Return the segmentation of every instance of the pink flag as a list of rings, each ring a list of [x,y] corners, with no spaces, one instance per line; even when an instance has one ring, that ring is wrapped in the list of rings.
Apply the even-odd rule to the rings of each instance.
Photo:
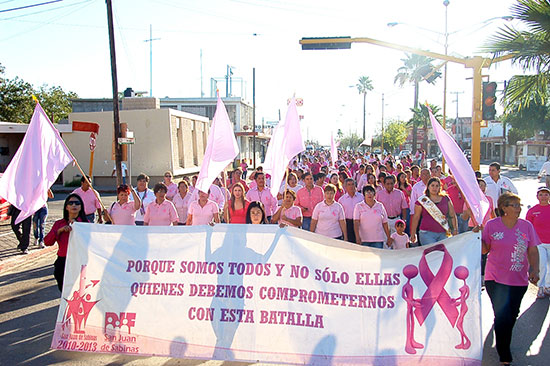
[[[332,166],[335,167],[338,159],[338,153],[337,149],[339,145],[339,141],[335,143],[332,132],[331,134],[331,152]]]
[[[206,193],[215,179],[235,158],[239,153],[239,149],[236,141],[232,124],[229,118],[224,104],[218,94],[216,111],[212,121],[206,149],[200,172],[195,186],[201,191]]]
[[[287,167],[293,157],[305,150],[305,148],[302,137],[299,116],[297,111],[295,98],[293,97],[290,102],[286,116],[285,121],[278,124],[274,130],[267,151],[263,167],[265,172],[271,174],[271,185],[270,190],[275,198],[278,193]]]
[[[39,103],[37,103],[29,126],[20,146],[0,180],[0,196],[22,211],[15,222],[18,223],[31,215],[46,204],[47,198],[47,192],[62,171],[74,158]]]
[[[475,223],[482,223],[485,216],[489,208],[489,202],[479,187],[474,171],[455,140],[447,133],[435,118],[431,110],[429,110],[429,114],[433,130],[443,155],[456,181],[462,192],[464,197],[471,209]]]

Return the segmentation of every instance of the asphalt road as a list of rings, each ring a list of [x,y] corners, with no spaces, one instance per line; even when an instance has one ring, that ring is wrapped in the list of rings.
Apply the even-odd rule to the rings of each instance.
[[[16,265],[0,273],[0,350],[4,350],[0,357],[0,365],[175,365],[222,365],[222,361],[210,361],[188,360],[153,357],[139,357],[105,354],[93,354],[52,350],[50,348],[54,325],[60,301],[60,295],[52,275],[55,252],[51,251],[40,255],[14,258]],[[531,285],[521,305],[521,313],[515,328],[512,344],[512,351],[515,358],[515,365],[550,366],[550,299],[535,300],[536,288]],[[490,302],[485,292],[482,292],[482,326],[484,343],[483,366],[499,365],[493,343],[492,326],[493,315]],[[536,178],[536,174],[504,170],[503,173],[510,177],[517,185],[525,206],[536,204],[536,188],[541,185]],[[50,205],[51,217],[60,216],[60,210],[64,196],[59,195]],[[106,197],[106,204],[110,204],[115,197]],[[242,365],[242,363],[228,362],[227,365]],[[0,230],[0,235],[8,233]]]

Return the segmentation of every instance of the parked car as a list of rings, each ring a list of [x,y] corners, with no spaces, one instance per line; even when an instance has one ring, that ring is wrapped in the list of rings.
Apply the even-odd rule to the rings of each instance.
[[[398,155],[399,159],[402,159],[408,155],[412,154],[410,150],[401,150]]]

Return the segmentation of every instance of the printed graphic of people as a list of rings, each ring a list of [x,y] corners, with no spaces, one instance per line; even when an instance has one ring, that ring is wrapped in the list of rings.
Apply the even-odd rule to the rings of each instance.
[[[464,266],[458,266],[454,272],[455,277],[460,280],[463,280],[464,282],[463,286],[459,290],[460,296],[452,300],[454,305],[458,308],[460,306],[459,315],[456,323],[456,327],[461,335],[461,343],[455,346],[456,349],[469,349],[471,345],[470,339],[466,336],[463,325],[464,318],[468,310],[468,307],[466,301],[468,299],[470,291],[469,287],[466,283],[466,279],[469,275],[468,269]]]
[[[421,349],[425,347],[414,340],[414,313],[415,309],[420,307],[421,303],[419,299],[414,299],[414,291],[413,287],[409,282],[418,275],[418,268],[413,265],[408,265],[403,268],[403,275],[408,279],[406,284],[402,287],[402,296],[407,304],[407,311],[406,320],[407,336],[406,340],[405,351],[410,354],[416,354],[416,349]]]

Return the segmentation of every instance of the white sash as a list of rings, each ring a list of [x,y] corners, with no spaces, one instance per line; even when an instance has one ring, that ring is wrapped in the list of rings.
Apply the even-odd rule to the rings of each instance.
[[[418,198],[418,201],[427,212],[431,215],[433,219],[443,227],[448,235],[450,232],[450,228],[446,217],[437,206],[434,202],[425,195],[423,195]]]

